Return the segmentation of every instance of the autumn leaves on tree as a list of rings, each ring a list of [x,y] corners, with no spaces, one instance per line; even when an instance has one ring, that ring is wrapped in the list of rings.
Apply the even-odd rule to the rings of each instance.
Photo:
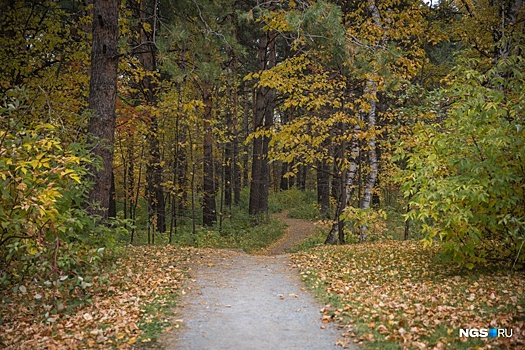
[[[461,263],[482,262],[490,250],[521,260],[519,249],[523,240],[523,201],[521,161],[523,151],[522,104],[522,63],[523,8],[520,1],[479,2],[453,1],[426,4],[413,0],[242,2],[189,0],[176,2],[159,0],[97,1],[88,6],[74,0],[60,3],[43,0],[2,2],[1,90],[4,107],[17,105],[12,101],[24,99],[30,107],[1,113],[12,138],[18,127],[33,129],[34,125],[48,123],[58,127],[51,139],[57,138],[65,146],[78,146],[89,154],[79,164],[89,172],[82,206],[105,222],[125,219],[131,242],[146,233],[149,244],[166,231],[170,243],[179,228],[191,226],[193,235],[203,227],[220,230],[226,218],[230,218],[240,204],[259,223],[267,219],[269,194],[292,187],[317,193],[319,217],[332,221],[327,243],[375,239],[374,222],[384,220],[387,211],[406,216],[407,227],[421,228],[430,243],[439,237],[447,241],[446,249]],[[5,189],[20,185],[5,171]],[[481,248],[486,241],[502,245],[501,250]],[[2,233],[9,242],[12,233]],[[457,130],[465,137],[453,137]],[[458,156],[446,153],[453,148]],[[462,120],[460,128],[453,122]]]

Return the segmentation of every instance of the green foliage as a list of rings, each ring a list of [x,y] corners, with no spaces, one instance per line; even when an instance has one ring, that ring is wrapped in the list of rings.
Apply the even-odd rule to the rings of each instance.
[[[442,124],[418,124],[415,131],[412,154],[407,157],[407,170],[402,178],[402,188],[406,197],[411,197],[411,212],[406,216],[410,219],[423,221],[422,229],[426,236],[425,240],[429,245],[436,238],[444,241],[445,257],[470,268],[490,258],[501,258],[524,262],[525,253],[519,250],[525,238],[525,190],[523,186],[525,170],[525,135],[523,127],[523,112],[525,105],[525,89],[524,63],[521,57],[511,56],[484,74],[474,70],[477,60],[472,60],[461,66],[454,74],[455,83],[444,91],[444,97],[452,103]],[[435,106],[445,101],[433,101]]]
[[[0,109],[0,122],[8,127],[0,131],[0,189],[2,200],[0,204],[0,268],[2,273],[0,282],[4,287],[10,284],[17,285],[28,277],[38,284],[43,283],[55,288],[65,285],[72,289],[81,288],[86,282],[86,274],[91,266],[97,265],[102,256],[105,247],[111,243],[107,235],[111,230],[106,227],[99,227],[95,219],[89,216],[81,205],[88,186],[81,178],[86,175],[86,164],[90,163],[87,152],[81,145],[73,143],[65,146],[58,137],[55,128],[47,123],[28,128],[20,121],[20,114],[24,113],[24,102],[17,99],[8,99]]]
[[[204,248],[218,248],[241,249],[247,252],[252,252],[268,246],[281,237],[284,232],[285,227],[283,223],[275,219],[263,220],[254,226],[254,218],[248,214],[246,209],[248,204],[249,188],[244,188],[241,193],[241,200],[238,206],[233,206],[231,212],[222,213],[222,225],[217,224],[213,227],[204,227],[200,225],[196,225],[195,233],[193,233],[191,219],[187,217],[178,219],[178,225],[172,234],[173,244],[182,246]],[[136,244],[142,245],[147,243],[146,227],[144,223],[137,226]],[[163,245],[168,243],[168,237],[169,233],[155,233],[155,244]],[[123,232],[121,242],[129,242],[129,232]]]
[[[290,211],[288,215],[289,217],[309,220],[313,220],[319,218],[320,214],[316,201],[316,194],[312,191],[302,191],[294,187],[294,188],[288,190],[271,193],[269,197],[269,211],[272,213],[278,213],[286,210]]]
[[[177,235],[174,235],[174,243],[178,245],[187,246],[192,246],[200,248],[218,248],[241,249],[250,253],[268,246],[281,237],[284,232],[285,227],[283,223],[275,219],[271,219],[264,223],[260,223],[254,227],[252,217],[239,213],[223,221],[222,231],[216,228],[197,227],[195,234],[192,233],[190,225],[179,228]]]
[[[352,230],[360,234],[363,227],[366,227],[367,234],[366,240],[374,241],[392,237],[386,234],[386,221],[387,217],[386,212],[381,209],[377,210],[370,208],[362,209],[349,206],[345,209],[340,218],[350,225]]]

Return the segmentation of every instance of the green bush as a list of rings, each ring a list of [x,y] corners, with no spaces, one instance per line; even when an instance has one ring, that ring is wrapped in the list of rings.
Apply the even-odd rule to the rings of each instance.
[[[525,250],[521,250],[525,237],[525,138],[523,112],[525,108],[525,62],[520,57],[510,57],[486,73],[481,73],[465,65],[455,74],[456,82],[448,89],[443,92],[448,104],[452,102],[442,123],[420,124],[416,127],[411,153],[407,158],[407,169],[400,180],[406,197],[411,199],[411,209],[407,218],[423,222],[422,229],[426,236],[425,240],[429,245],[436,238],[444,241],[445,257],[470,268],[491,258],[525,261]]]
[[[0,107],[0,123],[6,127],[0,131],[0,191],[2,200],[0,202],[0,282],[3,286],[20,284],[25,278],[37,283],[46,283],[58,288],[61,284],[73,286],[84,283],[89,270],[102,258],[104,249],[111,241],[111,229],[100,225],[81,207],[89,185],[82,180],[86,173],[86,166],[90,161],[88,153],[80,144],[72,143],[66,146],[60,140],[54,127],[48,124],[25,124],[21,122],[21,115],[26,115],[26,106],[13,96]]]

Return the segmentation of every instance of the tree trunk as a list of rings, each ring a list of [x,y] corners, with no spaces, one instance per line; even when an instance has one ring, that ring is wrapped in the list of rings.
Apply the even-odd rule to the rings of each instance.
[[[233,169],[235,160],[234,159],[234,149],[233,140],[235,132],[234,127],[233,117],[231,111],[226,111],[225,121],[226,127],[226,131],[227,140],[224,146],[224,160],[222,165],[223,171],[223,186],[224,190],[222,194],[224,201],[224,205],[230,210],[231,210],[233,195]],[[228,97],[231,97],[231,89],[228,85],[227,90]]]
[[[374,189],[378,174],[378,163],[376,150],[375,135],[377,100],[377,83],[371,79],[366,82],[365,93],[370,96],[369,102],[370,106],[370,110],[368,114],[368,130],[370,135],[368,142],[368,155],[370,171],[365,184],[364,192],[361,204],[361,209],[368,209],[371,205],[373,189]],[[359,241],[366,241],[366,234],[367,228],[365,224],[361,229]]]
[[[250,187],[250,192],[249,211],[250,215],[254,215],[267,212],[268,208],[268,199],[270,180],[270,171],[268,159],[269,137],[265,136],[254,138],[252,168],[252,177]],[[254,130],[267,129],[273,124],[273,119],[275,100],[275,90],[265,87],[258,87],[256,97],[254,119]],[[276,37],[276,33],[264,33],[258,43],[258,67],[259,71],[267,70],[275,66],[276,58],[275,41]]]
[[[290,177],[285,177],[285,176],[289,171],[289,163],[285,162],[284,161],[281,165],[280,187],[280,190],[284,191],[290,189],[290,184],[289,186],[290,181]]]
[[[134,168],[134,140],[133,135],[127,150],[128,163],[127,172],[128,175],[127,180],[128,185],[125,195],[128,200],[129,204],[129,215],[124,217],[128,217],[132,220],[134,220],[133,212],[134,202],[134,183],[135,179]]]
[[[317,198],[321,213],[324,217],[328,214],[330,207],[330,181],[329,166],[323,161],[317,161]]]
[[[410,220],[407,218],[405,218],[404,236],[404,240],[408,240],[409,238],[410,224]],[[410,209],[410,204],[407,204],[406,213],[407,214],[409,213]]]
[[[361,203],[361,208],[366,209],[370,208],[373,190],[374,189],[378,174],[378,163],[376,149],[376,138],[375,133],[377,106],[377,101],[378,83],[372,78],[368,78],[365,84],[364,93],[368,100],[370,110],[369,111],[367,117],[369,138],[368,139],[368,157],[370,170],[366,181],[363,196]],[[368,0],[368,8],[373,18],[374,24],[381,30],[383,30],[380,13],[375,1],[376,0]],[[365,241],[366,239],[367,226],[363,225],[360,230],[359,241]],[[386,37],[380,40],[380,46],[384,46],[387,42]],[[377,49],[382,50],[379,46]]]
[[[92,168],[94,184],[88,196],[88,212],[100,216],[102,222],[107,221],[111,192],[111,177],[113,165],[113,157],[115,122],[115,113],[117,84],[118,50],[117,44],[118,34],[118,0],[97,0],[94,4],[92,32],[93,38],[91,57],[91,66],[90,87],[88,105],[93,112],[88,125],[88,132],[95,144],[92,151],[93,155],[102,158],[102,167],[98,169]]]
[[[350,165],[348,171],[345,186],[346,207],[351,206],[351,202],[353,194],[355,187],[355,180],[358,169],[358,166],[361,158],[360,155],[359,134],[361,133],[361,129],[358,122],[354,127],[352,139],[351,144]]]
[[[237,124],[239,121],[239,94],[238,71],[239,62],[238,59],[238,54],[236,50],[232,48],[232,58],[233,60],[232,65],[233,87],[233,115],[232,128],[233,136],[231,148],[232,148],[232,162],[231,166],[232,170],[233,201],[236,206],[240,203],[241,191],[241,176],[239,162],[239,128]],[[238,19],[237,15],[236,2],[234,2],[233,14],[234,34],[237,39],[238,32]]]
[[[158,128],[156,120],[152,120],[147,139],[149,144],[149,153],[146,171],[147,186],[148,192],[149,219],[152,224],[155,217],[156,221],[156,230],[159,232],[166,232],[165,209],[164,191],[162,187],[162,169],[160,165],[160,147],[158,139]]]
[[[205,81],[203,84],[203,99],[205,107],[204,114],[204,133],[203,152],[204,156],[203,161],[203,225],[212,227],[217,220],[216,205],[216,196],[215,175],[213,157],[213,138],[211,121],[213,116],[212,103],[212,96],[211,85]]]
[[[238,132],[237,130],[233,144],[233,190],[234,204],[239,205],[241,198],[241,171],[239,163],[239,147]]]
[[[306,190],[306,181],[308,169],[309,168],[305,165],[301,165],[298,167],[297,180],[297,188],[300,190]]]
[[[115,179],[113,171],[111,175],[110,198],[108,212],[108,218],[116,218],[117,214],[116,201],[116,196]]]
[[[156,218],[156,230],[160,232],[165,232],[166,230],[164,191],[162,185],[162,173],[160,149],[160,145],[158,137],[158,123],[157,116],[150,110],[149,117],[149,129],[147,133],[147,137],[149,148],[148,162],[146,170],[147,188],[148,192],[149,218],[150,222]],[[145,29],[148,25],[154,32],[156,24],[156,0],[151,10],[147,9],[148,1],[140,1],[140,11],[136,15],[140,20],[141,25],[138,30],[140,34],[140,47],[139,60],[144,69],[150,73],[142,78],[142,88],[147,104],[152,107],[155,107],[157,103],[157,84],[154,75],[157,71],[156,48],[154,44],[155,40],[154,34]]]

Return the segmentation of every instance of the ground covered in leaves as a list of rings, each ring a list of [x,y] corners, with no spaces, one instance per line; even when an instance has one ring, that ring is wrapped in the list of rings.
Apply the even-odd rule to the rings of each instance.
[[[456,266],[436,262],[437,247],[424,248],[420,242],[408,242],[391,241],[339,246],[326,246],[295,254],[293,258],[303,277],[329,304],[324,310],[326,321],[338,321],[346,327],[348,342],[352,341],[370,348],[393,349],[450,349],[495,348],[508,349],[525,348],[525,273],[512,271],[507,267],[497,265],[471,270],[463,270]],[[467,338],[459,336],[459,328],[501,328],[512,329],[514,335],[509,338]]]
[[[125,349],[149,342],[151,334],[155,334],[155,328],[161,328],[170,323],[164,319],[166,310],[172,307],[186,274],[187,269],[197,249],[168,246],[160,247],[130,247],[123,251],[120,258],[94,278],[75,284],[75,288],[69,292],[59,291],[52,284],[39,286],[29,283],[19,286],[15,289],[2,292],[0,328],[0,348],[11,349],[35,349],[114,348]],[[71,276],[61,276],[56,283],[60,283],[60,279],[79,278]]]

